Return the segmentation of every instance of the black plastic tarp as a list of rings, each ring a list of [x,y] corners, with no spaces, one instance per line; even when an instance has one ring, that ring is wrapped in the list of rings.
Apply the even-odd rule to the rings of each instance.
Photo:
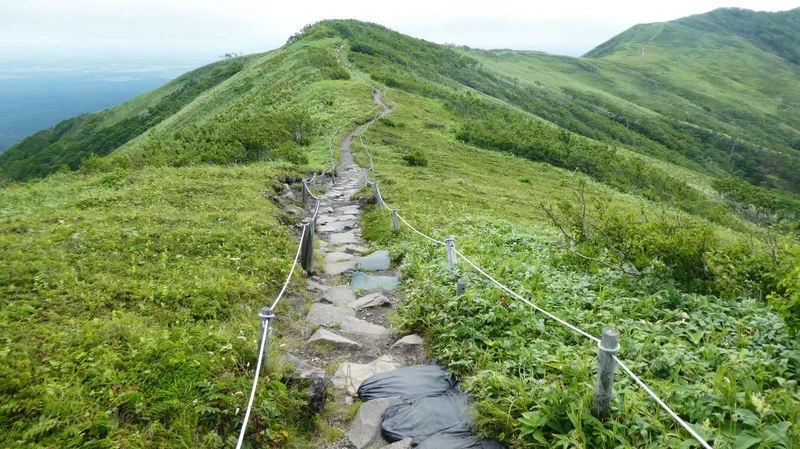
[[[396,398],[385,411],[381,428],[383,437],[390,442],[412,437],[415,447],[426,449],[502,449],[502,445],[493,441],[476,439],[472,436],[471,415],[469,411],[471,400],[447,374],[441,367],[430,365],[419,365],[400,369],[390,372],[378,374],[363,382],[358,391],[359,396],[364,400],[368,400],[391,397]]]

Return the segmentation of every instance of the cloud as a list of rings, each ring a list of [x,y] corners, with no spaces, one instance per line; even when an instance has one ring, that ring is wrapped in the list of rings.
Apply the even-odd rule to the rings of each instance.
[[[25,0],[0,0],[0,52],[7,56],[60,55],[66,58],[88,57],[93,55],[122,57],[166,55],[191,57],[214,56],[228,51],[247,52],[267,51],[283,44],[287,37],[306,24],[329,18],[352,18],[379,23],[400,31],[437,42],[449,42],[483,48],[505,48],[543,50],[558,53],[581,54],[636,23],[669,20],[723,6],[737,6],[773,10],[791,9],[794,5],[788,0],[703,0],[662,2],[565,0],[557,2],[524,2],[497,0],[489,2],[410,0],[386,3],[358,0],[333,1],[179,0]]]

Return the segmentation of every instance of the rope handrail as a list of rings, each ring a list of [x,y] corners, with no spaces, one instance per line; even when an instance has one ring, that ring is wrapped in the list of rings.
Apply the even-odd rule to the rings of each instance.
[[[260,374],[260,372],[263,360],[264,350],[264,346],[266,342],[268,332],[265,331],[261,337],[261,340],[259,346],[259,355],[255,371],[255,375],[244,419],[236,447],[236,449],[240,449],[243,443],[247,425],[252,408]]]
[[[560,324],[581,335],[591,340],[599,345],[602,340],[573,325],[538,306],[509,288],[484,271],[457,249],[453,248],[454,253],[487,279],[504,291]],[[713,449],[688,423],[681,418],[662,400],[625,364],[613,353],[612,358],[620,365],[625,373],[630,377],[663,409],[695,439],[706,449]],[[415,228],[403,217],[388,205],[383,199],[377,182],[371,182],[365,172],[366,181],[368,185],[376,185],[376,195],[378,199],[378,203],[383,205],[388,210],[396,214],[398,218],[416,234],[434,243],[441,245],[446,245],[446,243],[428,236]],[[371,166],[370,170],[374,171],[374,166],[371,154],[362,140],[362,145],[369,156]],[[368,128],[378,117],[359,133],[359,139]],[[388,99],[384,91],[383,96]]]
[[[704,439],[681,418],[665,403],[634,373],[630,369],[627,365],[620,360],[616,355],[612,355],[613,358],[626,374],[634,380],[642,389],[676,421],[686,430],[706,449],[713,449]]]
[[[269,331],[268,329],[263,332],[259,346],[259,354],[257,362],[253,384],[247,406],[245,415],[240,432],[236,448],[240,449],[243,443],[246,430],[253,404],[262,365],[265,346]],[[301,251],[306,233],[305,234],[306,223],[302,228],[301,236],[296,254],[292,265],[280,291],[270,309],[273,310],[282,298],[286,291],[296,267]]]
[[[599,344],[600,339],[550,313],[512,290],[487,273],[456,249],[454,249],[455,253],[482,275],[500,288],[521,301],[532,307],[539,312],[561,324],[575,332]]]

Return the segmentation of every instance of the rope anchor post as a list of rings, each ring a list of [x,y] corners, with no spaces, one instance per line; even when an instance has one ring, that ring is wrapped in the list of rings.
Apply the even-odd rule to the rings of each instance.
[[[364,187],[365,187],[369,184],[368,169],[366,168],[363,169]]]
[[[397,210],[398,209],[394,208],[392,210],[392,228],[394,232],[400,231],[399,230],[399,222]]]
[[[608,417],[610,413],[610,405],[613,394],[613,388],[616,365],[615,356],[619,349],[619,332],[616,328],[608,327],[604,327],[602,331],[600,342],[598,343],[599,349],[599,363],[593,402],[592,413],[596,418],[601,419]]]
[[[455,238],[451,235],[447,235],[444,240],[445,241],[448,265],[451,270],[455,270],[457,265],[457,261],[455,251]]]
[[[325,182],[326,174],[324,171],[321,175],[321,186],[323,186],[324,188]]]
[[[308,200],[308,190],[307,181],[303,179],[302,184],[302,202],[304,205],[307,204]]]
[[[314,247],[315,225],[315,219],[306,219],[304,222],[304,230],[305,236],[302,249],[301,250],[301,260],[303,269],[309,274],[313,272]]]
[[[461,296],[465,294],[466,286],[467,282],[465,278],[459,278],[456,285],[456,294],[457,296]]]
[[[376,200],[379,207],[383,207],[383,201],[380,190],[377,180],[374,184]]]
[[[273,310],[269,307],[265,306],[259,310],[258,315],[260,319],[259,334],[259,345],[260,347],[262,340],[264,343],[261,349],[264,358],[267,358],[269,351],[269,344],[271,321],[275,316]]]

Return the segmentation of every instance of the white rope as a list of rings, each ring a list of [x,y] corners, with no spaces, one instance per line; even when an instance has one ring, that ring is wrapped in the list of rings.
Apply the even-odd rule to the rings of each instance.
[[[515,292],[495,279],[470,260],[454,247],[454,252],[477,271],[501,289],[555,321],[565,326],[575,332],[599,344],[600,339],[565,321],[538,306]],[[675,420],[686,430],[706,449],[714,449],[668,406],[637,376],[616,356],[612,354],[613,358],[632,379]],[[416,234],[434,243],[446,246],[445,242],[435,239],[421,232],[412,226],[407,220],[397,213],[397,217]],[[359,134],[359,139],[370,160],[370,170],[374,170],[374,166],[371,153],[363,142],[362,135],[379,117],[375,117]],[[387,210],[394,211],[383,200],[379,187],[377,193],[380,203],[384,205]],[[386,90],[382,92],[384,98],[394,103],[390,111],[397,107],[397,103],[387,97]],[[374,185],[377,183],[369,181],[369,177],[365,174],[367,185]]]
[[[269,331],[270,330],[265,328],[259,346],[259,355],[255,371],[255,375],[244,419],[236,447],[236,449],[240,449],[243,443],[244,438],[256,391],[263,359],[265,345]],[[288,277],[287,282],[288,284]]]
[[[270,308],[273,310],[276,306],[284,294],[287,288],[297,264],[305,237],[306,233],[305,231],[308,224],[304,224],[302,228],[301,233],[301,237],[295,258],[289,273],[283,285],[283,286],[276,299]]]
[[[461,252],[454,248],[454,252],[481,274],[503,290],[537,310],[550,318],[567,327],[575,332],[584,336],[598,343],[601,341],[598,338],[593,336],[571,324],[561,319],[518,294],[501,283],[484,271],[474,263],[465,257]]]
[[[714,449],[682,419],[668,406],[637,376],[615,355],[611,355],[614,359],[627,374],[643,389],[647,392],[650,397],[654,400],[674,419],[696,439],[705,449]]]
[[[412,231],[426,239],[434,243],[441,245],[445,245],[445,242],[435,239],[421,232],[415,228],[409,223],[398,213],[397,215],[400,221],[401,221],[412,230]]]

